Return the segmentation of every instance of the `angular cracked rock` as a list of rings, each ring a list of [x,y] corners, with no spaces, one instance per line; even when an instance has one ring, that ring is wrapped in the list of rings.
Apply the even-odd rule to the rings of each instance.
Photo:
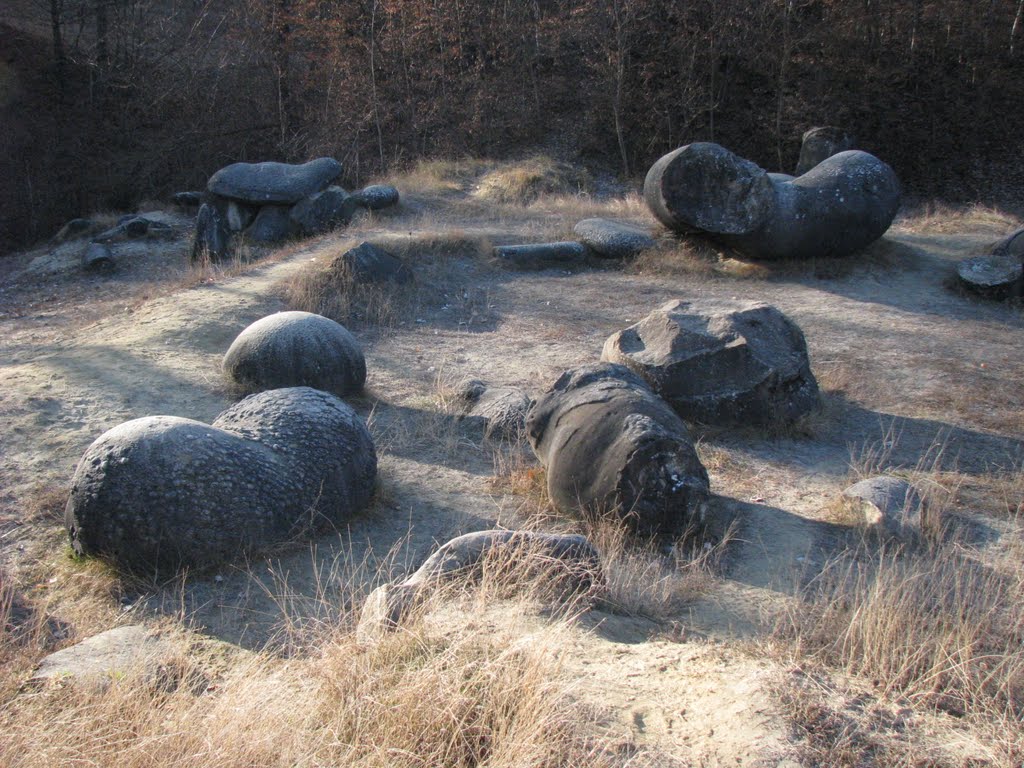
[[[806,342],[799,327],[775,307],[759,302],[716,301],[670,301],[631,327],[613,334],[604,345],[601,359],[627,366],[644,380],[687,421],[716,425],[784,425],[811,411],[818,402],[818,387],[810,368]]]

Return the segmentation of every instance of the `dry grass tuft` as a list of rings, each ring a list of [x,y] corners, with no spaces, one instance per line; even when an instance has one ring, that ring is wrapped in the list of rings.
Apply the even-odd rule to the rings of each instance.
[[[917,706],[937,710],[980,723],[997,724],[1024,745],[1024,570],[1018,562],[1011,572],[999,572],[979,562],[975,554],[955,541],[930,551],[909,551],[891,547],[842,553],[833,558],[803,592],[797,605],[777,624],[776,637],[785,640],[796,659],[806,658],[839,668],[848,674],[869,680],[884,696],[903,696]]]
[[[931,201],[914,207],[899,215],[893,226],[895,230],[919,234],[951,234],[968,232],[975,233],[990,233],[995,239],[1023,226],[1024,222],[1019,217],[997,207],[979,204],[963,205],[956,205],[935,201]]]
[[[482,175],[472,193],[478,199],[497,204],[528,206],[542,196],[576,194],[588,191],[593,182],[588,172],[578,167],[551,158],[545,155],[537,155],[521,161],[502,164]]]
[[[358,280],[339,258],[350,248],[350,243],[321,249],[310,265],[295,275],[283,288],[289,308],[325,315],[350,328],[378,327],[389,333],[400,327],[426,322],[424,316],[442,313],[441,322],[466,330],[472,330],[492,322],[493,316],[487,291],[479,287],[473,277],[483,270],[491,250],[490,242],[486,237],[470,236],[457,230],[445,232],[430,232],[407,236],[378,237],[370,241],[405,261],[415,276],[410,283],[370,283]]]
[[[385,637],[371,647],[357,644],[352,628],[360,599],[350,594],[336,594],[325,588],[320,597],[331,600],[318,623],[282,623],[287,638],[270,650],[254,654],[196,652],[202,641],[178,631],[172,684],[155,680],[142,669],[124,671],[103,688],[65,683],[28,694],[7,693],[0,702],[5,737],[0,742],[0,764],[25,767],[63,765],[73,761],[96,766],[287,766],[302,765],[401,766],[609,766],[622,763],[597,739],[593,717],[573,702],[571,683],[560,669],[556,654],[568,619],[550,620],[531,633],[529,643],[521,643],[522,630],[513,617],[522,613],[522,600],[501,608],[502,620],[483,630],[479,625],[480,610],[452,610],[438,601],[451,595],[430,598],[421,620]],[[323,574],[324,584],[339,579],[346,585],[363,582],[344,562],[337,571]],[[494,600],[506,573],[485,574],[483,600]],[[294,610],[285,573],[277,585],[282,613]],[[0,651],[8,649],[6,633]]]

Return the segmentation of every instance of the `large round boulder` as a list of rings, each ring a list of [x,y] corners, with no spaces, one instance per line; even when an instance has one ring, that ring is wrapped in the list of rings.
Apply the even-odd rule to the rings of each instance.
[[[687,421],[717,425],[779,425],[789,423],[813,409],[818,401],[818,387],[810,367],[805,337],[799,327],[779,310],[765,303],[721,301],[670,301],[639,322],[612,335],[605,343],[601,359],[627,366],[643,379]]]
[[[293,204],[328,187],[342,173],[342,165],[332,158],[323,157],[299,165],[274,162],[248,163],[235,163],[219,170],[208,181],[207,188],[209,192],[219,196],[257,205],[272,204]]]
[[[642,535],[679,534],[693,521],[702,519],[709,490],[708,474],[700,461],[686,427],[677,414],[636,375],[622,365],[599,363],[566,371],[532,407],[527,417],[527,434],[533,450],[547,470],[548,494],[557,508],[567,512],[581,511],[587,514],[616,514]]]
[[[698,143],[683,147],[657,161],[649,171],[645,185],[645,198],[652,212],[665,226],[680,232],[703,231],[747,257],[758,259],[794,259],[848,256],[881,237],[892,223],[901,202],[900,184],[893,170],[884,162],[865,152],[854,150],[834,154],[800,177],[789,179],[783,174],[771,174],[716,144]]]
[[[88,448],[75,471],[65,517],[73,548],[78,554],[99,556],[122,568],[142,574],[166,575],[182,568],[204,568],[297,538],[336,528],[365,506],[373,495],[376,472],[376,452],[365,425],[355,412],[335,395],[303,387],[269,391],[248,397],[221,414],[211,425],[173,416],[153,416],[126,422],[105,433]]]
[[[345,327],[327,317],[307,312],[289,311],[274,314],[260,319],[243,330],[229,347],[222,364],[224,372],[231,381],[244,390],[255,391],[286,387],[307,386],[341,395],[353,394],[362,390],[366,377],[365,359],[360,345]]]

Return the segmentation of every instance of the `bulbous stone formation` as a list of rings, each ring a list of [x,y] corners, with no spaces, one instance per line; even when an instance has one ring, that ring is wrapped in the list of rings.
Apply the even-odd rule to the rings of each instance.
[[[697,455],[685,425],[675,412],[649,389],[643,380],[624,366],[601,363],[566,371],[532,407],[527,417],[527,434],[534,451],[547,470],[548,490],[553,503],[561,510],[617,514],[642,535],[681,533],[693,519],[702,519],[709,488],[708,476]]]
[[[366,379],[365,359],[360,345],[343,325],[320,315],[298,311],[288,311],[267,316],[251,324],[236,337],[225,355],[222,365],[224,372],[235,384],[248,391],[256,391],[286,387],[307,386],[344,396],[361,391]]]
[[[839,257],[853,253],[882,236],[893,220],[900,204],[900,185],[892,169],[878,158],[857,150],[845,151],[828,158],[806,173],[792,180],[771,173],[715,144],[697,143],[682,147],[658,160],[649,171],[645,183],[645,200],[656,217],[669,228],[686,233],[700,229],[752,259]]]
[[[890,536],[905,536],[920,532],[924,503],[921,497],[913,486],[904,479],[888,476],[879,476],[863,480],[843,490],[843,498],[849,504],[853,505],[862,516],[866,525]]]
[[[990,245],[980,254],[961,261],[957,267],[957,274],[962,285],[973,292],[988,298],[1003,299],[1024,294],[1024,229],[1021,229]]]
[[[259,211],[252,222],[244,231],[246,238],[257,243],[276,243],[288,239],[294,232],[293,223],[290,216],[290,210],[287,206],[271,205],[264,205]]]
[[[841,152],[854,149],[856,143],[854,137],[841,128],[829,126],[811,128],[803,134],[800,154],[794,175],[799,176],[807,172],[828,158]]]
[[[463,535],[449,541],[432,554],[414,574],[401,583],[379,587],[368,597],[361,612],[356,636],[360,643],[371,644],[387,632],[397,629],[415,606],[426,597],[429,591],[457,578],[471,580],[479,577],[486,561],[491,557],[516,564],[514,575],[531,582],[543,579],[561,596],[587,593],[601,580],[600,558],[596,550],[585,537],[578,535],[562,535],[528,531],[488,530]]]
[[[341,175],[342,165],[332,158],[323,157],[298,165],[275,162],[247,163],[235,163],[219,170],[209,180],[207,186],[208,191],[218,196],[260,205],[271,203],[291,205],[325,188]]]
[[[333,395],[306,387],[273,390],[248,397],[222,413],[211,425],[179,417],[155,416],[128,421],[102,435],[86,451],[75,472],[64,518],[74,550],[79,554],[100,556],[121,568],[144,574],[168,575],[183,567],[203,568],[300,537],[326,531],[350,518],[367,504],[373,494],[377,462],[373,443],[364,423],[352,409]]]
[[[458,395],[465,405],[465,417],[483,424],[485,437],[520,438],[524,432],[526,416],[532,404],[532,400],[523,390],[513,387],[501,387],[489,386],[478,380],[472,380],[465,383],[460,389]]]
[[[623,364],[640,376],[687,421],[717,425],[776,425],[789,423],[812,410],[818,402],[818,387],[810,368],[806,342],[800,328],[779,310],[765,303],[717,301],[670,301],[639,322],[610,336],[603,347],[602,360]]]
[[[379,210],[396,205],[400,198],[399,190],[392,185],[370,185],[352,195],[354,204],[370,210]]]
[[[296,230],[305,236],[311,236],[328,231],[336,227],[349,224],[357,207],[351,196],[342,187],[332,186],[321,192],[316,193],[295,204],[290,211],[290,217]]]
[[[655,241],[647,232],[637,226],[600,218],[583,219],[574,226],[574,233],[582,243],[602,258],[630,258],[655,246]]]
[[[205,260],[216,261],[221,259],[227,254],[231,233],[224,218],[215,206],[210,203],[204,203],[199,209],[197,215],[194,235],[191,250],[191,261],[196,262]]]

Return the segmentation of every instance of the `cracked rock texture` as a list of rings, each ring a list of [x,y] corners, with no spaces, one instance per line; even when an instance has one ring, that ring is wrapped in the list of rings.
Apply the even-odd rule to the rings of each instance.
[[[365,506],[373,495],[377,462],[374,446],[365,424],[349,406],[333,395],[304,386],[253,394],[222,413],[211,425],[173,416],[153,416],[126,422],[105,433],[87,449],[75,472],[64,518],[74,550],[79,554],[100,556],[121,568],[143,574],[167,575],[183,567],[204,568],[293,539],[329,530],[348,519]]]

